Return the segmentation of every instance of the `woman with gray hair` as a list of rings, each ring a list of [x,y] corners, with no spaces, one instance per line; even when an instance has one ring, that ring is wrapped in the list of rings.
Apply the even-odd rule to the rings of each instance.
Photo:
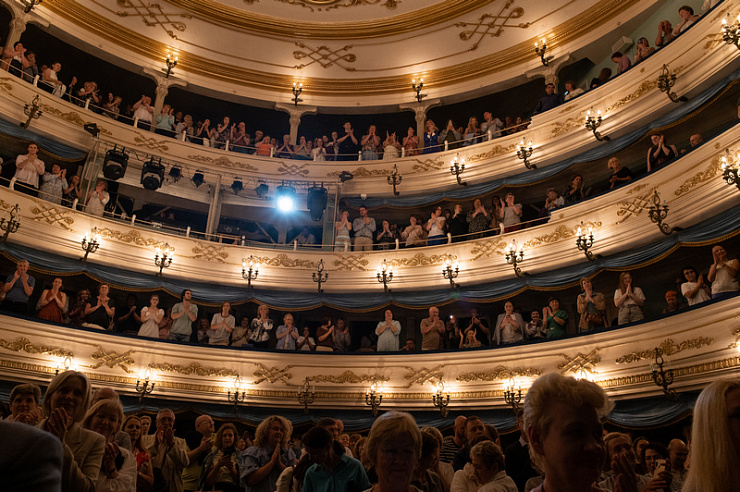
[[[470,456],[477,480],[481,485],[477,492],[517,492],[517,488],[516,484],[511,477],[507,476],[504,466],[504,454],[500,447],[492,441],[482,441],[472,447],[470,451]]]
[[[95,486],[95,492],[135,492],[137,483],[137,463],[132,453],[124,447],[119,447],[114,440],[121,427],[124,417],[123,409],[121,404],[118,400],[103,399],[94,404],[87,413],[82,423],[83,427],[104,437],[106,442],[104,455]]]
[[[28,383],[15,386],[11,391],[9,398],[9,403],[11,414],[6,420],[35,425],[41,420],[41,409],[38,405],[41,397],[41,389],[35,384]]]
[[[411,483],[413,473],[419,461],[422,447],[422,436],[414,419],[409,413],[393,411],[384,414],[375,421],[370,431],[365,448],[365,453],[374,466],[378,476],[378,483],[371,488],[371,492],[420,492]]]

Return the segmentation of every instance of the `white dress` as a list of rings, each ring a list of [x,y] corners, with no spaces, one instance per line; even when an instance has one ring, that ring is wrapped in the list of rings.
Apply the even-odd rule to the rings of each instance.
[[[154,314],[146,321],[142,324],[138,333],[138,337],[139,336],[154,338],[159,338],[159,326],[156,320],[157,315],[160,316],[161,320],[164,315],[164,310],[159,309],[157,314]],[[144,307],[141,311],[142,319],[149,310],[149,307]]]

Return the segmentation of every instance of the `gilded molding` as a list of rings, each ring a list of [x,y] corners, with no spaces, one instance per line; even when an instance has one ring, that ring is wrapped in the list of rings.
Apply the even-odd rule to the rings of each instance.
[[[31,354],[47,354],[62,357],[74,357],[74,353],[61,347],[55,347],[43,345],[35,345],[27,337],[19,337],[12,341],[0,339],[0,347],[4,348],[11,351],[18,352],[22,351]]]
[[[459,32],[459,38],[463,41],[468,41],[475,37],[478,39],[467,49],[470,51],[476,50],[482,40],[486,37],[500,37],[505,27],[510,28],[517,27],[515,28],[526,29],[530,26],[530,22],[515,24],[507,24],[508,20],[521,18],[524,14],[524,9],[520,7],[510,8],[514,5],[514,0],[507,0],[497,14],[484,14],[478,18],[476,22],[458,22],[453,25],[457,28],[468,28]],[[508,9],[508,13],[503,13]]]
[[[407,366],[405,367],[409,372],[403,376],[408,382],[405,386],[407,389],[416,384],[422,385],[432,380],[438,380],[442,378],[444,373],[440,370],[446,366],[442,364],[430,369],[426,368],[416,369]]]
[[[505,154],[509,154],[515,151],[517,147],[517,144],[513,144],[508,146],[495,145],[491,150],[479,154],[475,154],[466,158],[466,163],[471,163],[492,158],[501,155]]]
[[[343,255],[336,258],[333,263],[337,271],[346,270],[350,271],[355,270],[365,271],[369,270],[365,267],[368,265],[369,261],[366,259],[367,255],[349,255],[345,256]]]
[[[292,374],[287,371],[295,365],[287,365],[281,369],[276,367],[268,368],[261,363],[257,363],[258,369],[253,374],[257,379],[252,382],[253,385],[257,385],[265,381],[272,383],[281,382],[285,384],[289,384],[289,380],[292,379]]]
[[[650,199],[657,188],[657,186],[653,186],[648,192],[641,196],[634,197],[631,202],[623,201],[617,202],[618,209],[616,213],[617,217],[622,217],[622,219],[617,221],[616,224],[620,224],[633,216],[639,216],[651,203]]]
[[[149,149],[163,152],[167,152],[169,148],[166,141],[162,140],[158,140],[152,137],[148,137],[139,132],[135,132],[134,141],[138,144]]]
[[[260,171],[257,167],[245,162],[239,162],[231,161],[228,157],[224,156],[216,158],[198,154],[193,155],[188,155],[187,158],[194,161],[208,164],[220,167],[250,171]]]
[[[379,5],[385,7],[390,10],[395,9],[402,0],[276,0],[276,1],[309,9],[311,12],[318,11],[327,11],[343,7],[361,6],[370,5]],[[245,3],[250,4],[258,0],[243,0]]]
[[[115,12],[115,15],[122,17],[134,17],[138,18],[148,27],[153,27],[160,26],[172,39],[179,39],[174,31],[183,32],[188,28],[184,22],[171,20],[175,17],[180,17],[186,19],[192,19],[192,15],[179,13],[165,12],[160,3],[152,2],[145,2],[142,0],[116,0],[117,6],[122,9]]]
[[[448,260],[455,262],[458,258],[457,255],[451,254],[446,254],[426,256],[422,253],[417,253],[411,258],[392,259],[387,263],[393,267],[419,267],[432,266],[438,264],[443,264]]]
[[[302,60],[307,59],[307,62],[295,66],[294,69],[301,70],[316,63],[324,69],[336,66],[341,68],[349,72],[353,72],[357,69],[352,66],[347,66],[346,63],[354,63],[357,59],[356,54],[347,52],[354,47],[351,45],[346,45],[340,48],[332,49],[325,45],[321,45],[317,47],[312,47],[300,42],[296,42],[295,46],[300,49],[293,52],[293,55],[296,60]]]
[[[383,169],[369,170],[364,167],[359,167],[349,172],[356,177],[364,177],[383,176],[387,176],[391,174],[391,170],[387,169]],[[343,171],[335,171],[327,173],[327,177],[338,177]]]
[[[626,195],[630,195],[632,194],[642,190],[647,187],[650,186],[648,183],[644,183],[634,187],[627,191]]]
[[[663,350],[663,354],[669,356],[690,349],[697,349],[703,346],[712,344],[715,339],[706,337],[699,337],[692,339],[688,339],[678,343],[674,342],[670,337],[664,340],[657,346]],[[621,356],[616,359],[614,363],[630,363],[642,360],[648,360],[653,358],[655,348],[651,348],[645,350],[633,352]]]
[[[423,161],[416,159],[414,160],[418,163],[412,166],[413,172],[407,174],[416,174],[431,171],[438,170],[444,168],[446,165],[443,159],[435,158],[433,159],[427,159]]]
[[[42,111],[46,112],[47,114],[52,115],[69,122],[82,127],[90,122],[85,121],[79,113],[75,111],[71,111],[66,113],[55,107],[43,103],[39,105]],[[98,129],[102,134],[110,136],[113,135],[111,131],[99,125],[98,124]]]
[[[578,226],[573,228],[569,228],[563,225],[560,225],[556,228],[555,232],[536,237],[522,244],[523,248],[532,248],[544,244],[554,243],[563,239],[568,239],[575,238],[577,235]],[[601,222],[585,222],[583,227],[587,230],[590,226],[595,230],[602,226]]]
[[[281,161],[277,170],[280,174],[292,176],[305,176],[309,174],[308,164],[304,163],[299,165],[291,163],[286,163]]]
[[[98,231],[103,238],[114,239],[126,243],[133,243],[139,246],[149,247],[150,246],[162,246],[163,242],[150,238],[144,238],[139,231],[133,229],[126,232],[119,231],[106,228],[98,229]]]
[[[198,242],[191,250],[194,255],[185,258],[198,259],[202,259],[206,261],[214,261],[222,263],[225,263],[229,255],[225,250],[225,246],[218,247],[212,244],[205,244]]]
[[[30,211],[35,215],[30,218],[33,220],[39,222],[45,222],[49,225],[58,225],[66,230],[71,231],[70,225],[74,224],[75,220],[70,216],[74,214],[71,209],[63,208],[58,209],[45,203],[37,202],[37,206],[33,207]]]
[[[0,90],[7,93],[12,92],[14,86],[10,83],[4,81],[8,81],[12,80],[11,78],[7,77],[0,77]]]
[[[162,372],[172,372],[185,375],[194,376],[206,376],[229,377],[234,377],[239,376],[238,372],[228,368],[207,368],[198,363],[193,362],[186,366],[176,364],[166,363],[151,363],[146,367]]]
[[[99,361],[94,365],[90,366],[93,370],[105,365],[109,368],[120,367],[125,373],[132,373],[133,371],[128,368],[128,365],[135,364],[135,360],[130,355],[136,351],[132,350],[120,354],[115,351],[110,351],[106,352],[101,346],[95,344],[96,351],[91,354],[91,359]]]
[[[641,96],[645,94],[657,86],[657,82],[652,80],[644,80],[640,85],[637,90],[623,98],[619,100],[611,106],[605,110],[605,114],[612,112],[633,101],[637,99]],[[584,122],[585,125],[585,119]]]
[[[390,377],[378,375],[365,375],[361,376],[357,375],[352,371],[348,370],[337,376],[331,375],[326,375],[312,376],[308,378],[311,381],[318,383],[331,383],[338,384],[355,383],[353,384],[368,382],[386,382],[390,380]]]
[[[558,364],[558,369],[564,374],[570,372],[578,374],[579,372],[584,371],[593,374],[595,368],[601,360],[600,356],[597,354],[601,348],[597,347],[587,354],[577,353],[576,357],[571,357],[563,353],[559,355],[564,358],[564,361]]]
[[[579,112],[576,116],[568,118],[562,122],[555,122],[552,124],[553,128],[551,131],[551,138],[554,138],[564,134],[568,133],[577,128],[584,127],[585,123],[585,115],[583,111],[579,111]]]
[[[0,200],[0,209],[7,210],[5,211],[9,211],[16,205],[8,203],[1,199]],[[20,211],[20,206],[19,208],[19,213]]]
[[[477,242],[471,251],[473,256],[472,260],[476,260],[485,257],[489,257],[495,254],[503,255],[504,251],[507,246],[507,242],[500,239],[488,240]]]
[[[695,187],[712,179],[713,179],[721,173],[721,156],[715,156],[712,160],[711,164],[702,172],[696,174],[688,179],[674,191],[674,196],[678,197]]]
[[[507,380],[516,377],[534,377],[542,375],[542,369],[526,368],[521,368],[509,369],[503,366],[499,365],[491,371],[485,372],[475,372],[462,374],[456,378],[456,381],[461,382],[473,382],[477,381],[488,382],[498,380]]]
[[[253,260],[257,263],[263,265],[276,267],[295,268],[317,268],[317,263],[310,260],[296,259],[291,259],[287,254],[281,253],[274,258],[264,257],[254,257]],[[246,262],[248,259],[242,259],[242,262]]]

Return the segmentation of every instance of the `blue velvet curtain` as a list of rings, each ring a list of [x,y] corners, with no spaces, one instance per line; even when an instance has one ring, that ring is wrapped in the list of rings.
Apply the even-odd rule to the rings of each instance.
[[[18,125],[2,119],[0,119],[0,133],[28,142],[33,141],[37,142],[43,151],[60,160],[84,160],[87,156],[87,152],[78,149],[58,142],[54,140],[36,133],[30,130],[25,129]]]

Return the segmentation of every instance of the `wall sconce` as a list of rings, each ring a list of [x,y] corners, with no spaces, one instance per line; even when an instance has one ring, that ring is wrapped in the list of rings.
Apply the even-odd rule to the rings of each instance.
[[[664,199],[662,205],[660,204],[661,200],[660,195],[656,189],[651,199],[654,204],[647,207],[649,216],[652,222],[657,224],[661,232],[666,235],[670,235],[674,232],[682,231],[684,228],[676,227],[671,227],[663,221],[667,218],[669,208],[666,201]]]
[[[423,79],[420,79],[419,83],[417,84],[415,80],[416,79],[412,79],[412,89],[415,91],[416,95],[417,102],[421,103],[423,98],[426,97],[426,94],[421,94],[424,84]]]
[[[234,379],[232,388],[228,391],[227,396],[228,401],[234,404],[234,410],[236,414],[239,404],[244,402],[246,398],[246,391],[242,382],[241,381],[239,376],[236,376]]]
[[[394,196],[399,196],[400,193],[396,190],[397,185],[399,185],[402,181],[402,177],[399,172],[397,165],[394,164],[392,174],[386,178],[389,185],[392,185],[393,191]]]
[[[173,72],[174,67],[177,66],[178,62],[178,57],[176,56],[173,57],[171,54],[168,54],[165,61],[166,67],[166,78],[168,78]]]
[[[453,163],[450,168],[451,175],[455,175],[458,185],[467,186],[467,182],[462,182],[460,176],[465,170],[465,164],[463,158],[459,164],[458,161],[458,156],[455,156]]]
[[[17,232],[20,226],[20,221],[16,219],[16,218],[19,213],[19,205],[15,204],[9,211],[10,216],[8,220],[4,218],[0,219],[0,230],[5,231],[0,241],[0,242],[5,243],[10,233],[11,234]]]
[[[366,405],[371,407],[373,417],[377,417],[382,400],[383,396],[383,391],[382,386],[374,382],[366,393],[365,398]]]
[[[523,250],[523,246],[519,246],[517,253],[517,244],[516,240],[512,240],[508,247],[506,252],[505,257],[507,264],[513,265],[514,270],[517,277],[521,277],[528,274],[522,272],[518,264],[522,262],[524,258]]]
[[[292,86],[293,100],[294,103],[296,107],[300,101],[302,103],[302,99],[300,99],[300,95],[301,95],[303,90],[302,85],[302,83],[293,82],[293,88]]]
[[[536,165],[532,164],[527,159],[532,156],[533,150],[532,142],[530,140],[527,146],[524,145],[524,140],[522,140],[518,146],[517,151],[517,157],[523,161],[527,169],[536,169],[537,167]]]
[[[314,402],[315,392],[311,389],[309,377],[306,377],[302,387],[299,391],[297,395],[299,404],[304,405],[304,414],[308,414],[308,406]]]
[[[670,369],[664,369],[663,349],[657,346],[654,350],[653,360],[651,364],[651,371],[653,380],[656,385],[662,388],[664,393],[669,399],[674,400],[678,398],[677,392],[669,387],[674,381],[673,371]]]
[[[442,378],[435,384],[433,384],[434,390],[432,394],[432,401],[434,406],[438,408],[441,416],[446,417],[448,413],[448,407],[450,399],[449,393],[445,393],[444,383]]]
[[[100,245],[101,237],[97,227],[95,227],[91,230],[90,237],[86,233],[81,242],[81,246],[83,251],[85,251],[84,257],[80,259],[83,263],[86,262],[87,258],[90,253],[95,253],[98,249]]]
[[[676,79],[676,74],[670,72],[666,64],[664,64],[660,74],[658,77],[658,87],[661,92],[665,92],[671,101],[675,103],[688,101],[687,97],[679,96],[675,92],[671,92],[671,88],[675,85]]]
[[[740,190],[740,178],[737,166],[729,163],[727,158],[723,156],[721,160],[721,165],[723,174],[723,178],[728,185],[734,185]],[[726,151],[729,156],[729,148]]]
[[[27,14],[31,12],[34,7],[42,3],[42,0],[23,0],[23,3],[25,7],[24,9],[24,13]]]
[[[545,57],[546,52],[547,48],[546,40],[542,38],[540,46],[536,41],[535,44],[535,51],[536,55],[540,57],[542,62],[543,66],[549,66],[549,61],[553,59],[553,56]]]
[[[322,283],[326,282],[328,278],[328,273],[323,273],[325,266],[322,258],[317,265],[317,272],[312,273],[313,281],[317,283],[318,291],[319,295],[323,293],[323,289],[321,287]]]
[[[582,224],[578,227],[577,232],[576,247],[577,245],[578,250],[583,251],[588,260],[593,261],[602,256],[600,255],[596,255],[592,253],[589,249],[593,246],[594,241],[593,226],[589,225],[587,234],[583,234],[582,231],[583,222],[580,223]]]
[[[587,111],[587,116],[585,124],[586,129],[593,132],[593,134],[598,141],[610,141],[610,137],[601,134],[596,130],[601,126],[602,120],[601,111],[599,110],[596,117],[591,116],[591,112],[592,108]]]
[[[55,370],[55,376],[59,374],[60,372],[64,372],[70,370],[78,370],[73,364],[73,357],[68,355],[62,358],[57,364]]]
[[[519,409],[519,406],[521,402],[522,394],[521,385],[516,383],[512,377],[506,384],[504,390],[504,399],[507,404],[512,407],[513,412],[516,414]]]
[[[151,394],[154,388],[155,384],[154,378],[152,376],[151,371],[148,366],[139,377],[136,383],[136,391],[139,395],[139,403],[141,404],[143,400],[146,395]]]
[[[377,271],[376,277],[379,283],[382,283],[384,287],[384,291],[386,294],[392,291],[388,288],[388,284],[393,280],[393,276],[392,267],[388,266],[385,258],[382,263],[379,267]]]
[[[452,266],[452,262],[449,258],[445,260],[443,270],[442,268],[443,277],[449,281],[452,289],[456,289],[459,288],[459,284],[453,281],[458,277],[459,273],[459,264],[456,262],[453,270]]]
[[[248,261],[243,261],[242,275],[243,279],[246,279],[248,283],[248,289],[251,289],[251,284],[252,280],[256,280],[259,274],[259,270],[254,261],[253,256],[250,256]]]
[[[733,24],[728,24],[727,20],[723,18],[722,23],[722,37],[724,41],[728,44],[734,45],[740,50],[740,15],[737,20]],[[727,17],[729,18],[729,14]]]
[[[37,94],[30,103],[26,103],[24,106],[24,113],[28,118],[25,123],[21,123],[20,126],[26,129],[30,126],[30,124],[33,119],[37,119],[41,117],[43,112],[40,109],[39,99],[39,95]]]
[[[154,259],[155,265],[159,267],[159,272],[156,274],[161,278],[163,269],[167,268],[171,265],[173,257],[174,248],[169,246],[167,242],[161,247],[157,246]]]

